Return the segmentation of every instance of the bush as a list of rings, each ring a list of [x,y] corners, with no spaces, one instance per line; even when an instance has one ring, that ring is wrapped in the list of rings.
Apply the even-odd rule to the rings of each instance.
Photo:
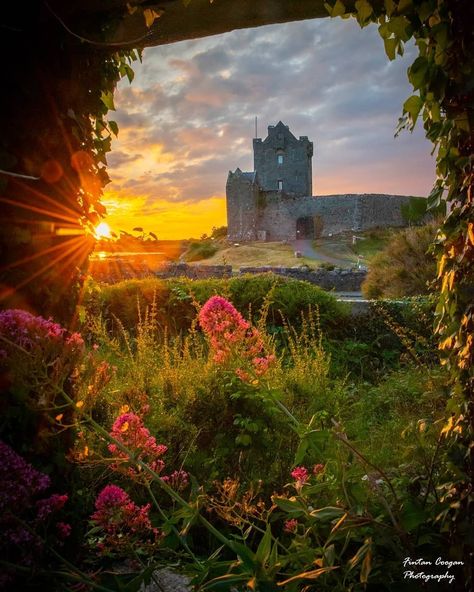
[[[184,255],[184,259],[189,262],[197,261],[207,259],[213,256],[218,250],[218,246],[210,241],[207,240],[199,242],[191,242],[187,250]]]
[[[166,328],[173,333],[188,330],[197,312],[195,303],[202,304],[215,294],[229,297],[241,314],[248,317],[249,309],[254,318],[268,297],[270,302],[267,318],[268,326],[279,327],[283,326],[283,316],[292,326],[300,325],[301,315],[311,307],[319,309],[321,327],[325,334],[335,333],[348,319],[347,307],[337,301],[332,295],[309,283],[270,274],[260,274],[235,277],[227,280],[215,279],[191,280],[184,278],[164,280],[156,279],[128,280],[112,285],[100,285],[90,282],[86,290],[86,298],[84,304],[91,317],[103,316],[109,323],[115,322],[114,318],[119,319],[126,329],[132,330],[137,326],[139,319],[139,311],[155,302],[157,323],[162,329]]]
[[[437,225],[433,223],[425,226],[406,229],[394,235],[383,251],[376,255],[370,262],[368,275],[362,286],[363,294],[368,298],[393,298],[425,294],[429,293],[429,283],[434,280],[436,273],[436,264],[434,255],[428,252],[434,241]]]

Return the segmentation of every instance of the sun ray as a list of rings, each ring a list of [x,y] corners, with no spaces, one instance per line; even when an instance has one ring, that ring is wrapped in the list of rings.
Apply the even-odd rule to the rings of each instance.
[[[83,237],[75,237],[64,241],[60,244],[38,251],[33,254],[23,258],[7,264],[0,268],[0,272],[4,272],[6,271],[33,261],[43,256],[64,248],[67,243],[82,241],[84,240]]]
[[[76,246],[70,246],[65,253],[60,254],[46,265],[37,270],[36,272],[30,275],[21,282],[13,286],[6,287],[2,286],[4,292],[0,292],[0,300],[3,300],[11,296],[16,292],[30,283],[35,279],[46,273],[46,271],[55,265],[60,261],[68,257],[72,258],[73,254],[85,246],[80,244]]]
[[[27,204],[15,201],[11,199],[1,197],[0,201],[7,204],[30,211],[48,216],[73,223],[77,223],[78,218],[76,213],[75,217],[69,216],[65,216],[61,214],[48,210]]]

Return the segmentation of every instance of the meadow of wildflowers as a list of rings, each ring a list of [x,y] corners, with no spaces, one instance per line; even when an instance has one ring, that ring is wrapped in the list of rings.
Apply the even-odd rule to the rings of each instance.
[[[0,371],[5,390],[2,406],[5,412],[0,434],[0,522],[4,535],[0,544],[4,571],[0,588],[35,587],[46,581],[50,590],[137,590],[157,566],[169,563],[190,574],[197,590],[309,590],[317,578],[319,591],[365,591],[368,582],[396,590],[398,562],[423,539],[429,553],[437,553],[442,541],[431,536],[433,508],[440,502],[436,486],[444,446],[436,420],[442,409],[446,376],[438,369],[409,363],[404,358],[370,384],[347,374],[339,375],[328,350],[334,351],[338,343],[324,339],[319,321],[326,311],[305,309],[297,328],[284,321],[276,328],[268,325],[269,303],[263,303],[261,320],[246,316],[226,297],[213,293],[197,309],[187,331],[173,335],[160,324],[156,304],[138,315],[139,323],[132,331],[117,319],[115,333],[94,310],[77,334],[53,322],[20,310],[0,312]],[[123,566],[135,574],[128,579]]]

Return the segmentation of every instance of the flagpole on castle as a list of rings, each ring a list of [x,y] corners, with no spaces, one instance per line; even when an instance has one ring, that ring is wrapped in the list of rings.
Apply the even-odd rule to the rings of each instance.
[[[257,138],[257,116],[255,116],[255,138]]]

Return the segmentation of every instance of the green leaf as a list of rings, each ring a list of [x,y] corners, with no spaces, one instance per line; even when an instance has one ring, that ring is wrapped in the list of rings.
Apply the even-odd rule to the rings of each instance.
[[[150,8],[146,8],[143,12],[144,17],[147,28],[149,28],[153,25],[154,21],[158,18],[163,14],[163,10],[158,10],[158,11]]]
[[[393,13],[395,11],[396,5],[395,6],[394,0],[384,0],[384,3],[387,14],[390,17]]]
[[[270,554],[271,549],[272,537],[271,528],[269,524],[267,524],[266,531],[260,542],[255,555],[257,561],[260,565],[264,565],[267,561]]]
[[[369,537],[359,549],[355,555],[349,560],[349,569],[351,570],[359,564],[370,550],[371,549],[372,541]]]
[[[391,36],[391,32],[388,26],[388,22],[383,22],[378,28],[379,33],[380,35],[383,39],[387,39]]]
[[[404,505],[400,514],[400,521],[402,526],[408,531],[412,531],[426,520],[426,513],[422,507],[411,500],[409,500],[404,503]]]
[[[384,45],[386,54],[391,61],[395,60],[398,41],[398,40],[394,38],[385,38],[384,41]]]
[[[252,574],[257,564],[256,556],[248,547],[243,544],[239,543],[235,541],[231,541],[229,545],[230,547],[237,555],[242,562],[246,569],[250,570]]]
[[[303,438],[300,443],[296,452],[293,464],[295,465],[299,465],[301,463],[304,458],[309,445],[309,443],[307,439]]]
[[[117,137],[118,137],[118,132],[119,130],[118,125],[115,121],[109,120],[108,123],[108,125],[113,134]]]
[[[304,572],[296,575],[282,582],[278,582],[277,586],[284,586],[292,582],[304,579],[314,580],[318,578],[325,573],[332,571],[339,568],[339,566],[333,566],[329,567],[325,567],[319,568],[315,570]]]
[[[357,19],[359,24],[363,25],[372,14],[373,12],[373,8],[371,4],[366,0],[356,0],[355,5],[357,12]]]
[[[412,0],[399,0],[398,9],[398,13],[400,13],[400,14],[404,12],[411,7],[412,7]]]
[[[429,64],[425,57],[419,56],[408,69],[408,77],[415,90],[419,89],[424,84],[428,70]]]
[[[272,496],[272,500],[275,505],[282,510],[287,513],[291,514],[296,517],[304,514],[305,512],[299,501],[295,497],[289,498],[283,498]]]
[[[433,13],[433,8],[430,2],[426,1],[421,4],[421,5],[418,9],[418,14],[419,18],[422,23],[428,19]]]
[[[239,434],[235,439],[235,443],[243,446],[247,446],[251,444],[252,442],[252,437],[248,434]]]
[[[403,106],[403,111],[409,114],[412,123],[412,127],[415,125],[420,111],[423,105],[423,100],[417,95],[413,95],[408,98],[405,102]]]
[[[346,10],[345,6],[341,0],[336,0],[336,1],[333,7],[328,3],[324,3],[324,5],[330,16],[333,17],[341,16],[345,14]]]
[[[336,518],[340,518],[345,512],[342,508],[328,506],[317,510],[313,510],[310,514],[311,517],[322,522],[328,522]]]
[[[405,42],[408,41],[411,35],[410,32],[410,28],[411,28],[409,20],[404,16],[399,16],[395,17],[392,17],[388,23],[390,29],[394,35],[400,39]]]
[[[222,576],[215,578],[200,587],[201,590],[212,590],[221,589],[227,591],[233,588],[233,585],[248,581],[249,574],[227,574]]]
[[[108,110],[115,110],[114,102],[113,97],[113,93],[110,91],[102,91],[101,94],[101,99],[102,103],[106,106]]]

